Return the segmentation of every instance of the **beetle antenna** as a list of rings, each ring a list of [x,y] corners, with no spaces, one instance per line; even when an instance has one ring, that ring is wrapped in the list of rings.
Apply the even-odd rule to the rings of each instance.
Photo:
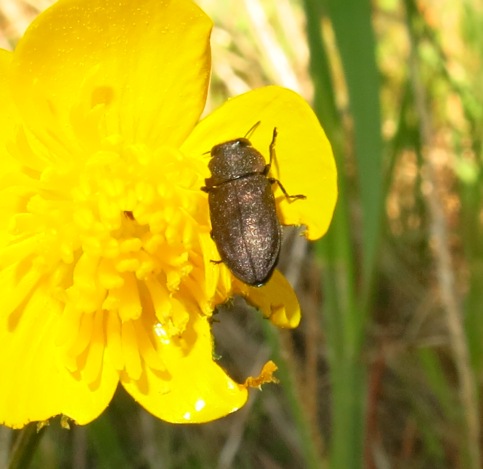
[[[249,129],[247,133],[246,133],[244,138],[248,139],[249,140],[250,138],[261,123],[261,121],[258,121]]]

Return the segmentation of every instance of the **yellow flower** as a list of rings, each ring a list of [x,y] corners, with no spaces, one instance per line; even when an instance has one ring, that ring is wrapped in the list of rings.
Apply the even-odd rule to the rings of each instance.
[[[336,198],[336,173],[330,146],[310,108],[296,94],[278,87],[261,88],[231,100],[198,124],[206,99],[210,70],[209,36],[212,24],[203,12],[189,0],[62,0],[36,18],[13,53],[0,50],[0,298],[0,422],[15,428],[61,414],[83,425],[93,420],[107,407],[119,382],[147,411],[169,422],[200,422],[218,418],[241,407],[246,402],[248,385],[271,380],[269,375],[237,385],[213,359],[210,319],[214,307],[235,294],[242,294],[276,324],[283,327],[296,327],[300,316],[297,300],[286,280],[278,271],[267,285],[258,290],[239,283],[224,265],[210,262],[219,257],[211,237],[207,195],[200,189],[209,175],[207,151],[217,143],[244,135],[255,122],[262,121],[251,140],[267,157],[273,127],[278,127],[277,164],[272,173],[292,193],[304,193],[308,199],[288,205],[277,188],[278,208],[283,224],[306,224],[308,239],[318,239],[328,228]]]

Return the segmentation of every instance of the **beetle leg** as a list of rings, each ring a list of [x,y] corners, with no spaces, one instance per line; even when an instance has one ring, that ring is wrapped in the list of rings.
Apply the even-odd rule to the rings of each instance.
[[[274,126],[272,140],[270,144],[269,149],[270,156],[269,163],[265,166],[264,173],[266,176],[269,172],[272,164],[272,162],[275,158],[275,147],[277,135],[277,128],[275,127]]]
[[[222,260],[215,260],[211,259],[210,262],[211,263],[217,265],[223,262]],[[211,237],[214,241],[213,232],[214,231],[211,231],[210,234]]]
[[[306,199],[306,196],[302,194],[290,195],[288,194],[286,190],[282,184],[278,179],[272,178],[268,178],[271,184],[276,183],[277,183],[279,187],[282,191],[284,195],[287,199],[295,200],[300,199]]]
[[[269,147],[270,154],[270,158],[269,162],[265,167],[263,173],[264,175],[268,175],[273,161],[275,160],[275,149],[276,139],[278,134],[276,126],[275,128],[274,126],[272,140]],[[279,180],[274,178],[267,178],[271,184],[277,183],[284,195],[288,199],[294,200],[301,199],[306,199],[306,196],[302,194],[293,195],[289,195],[285,188]]]
[[[211,177],[205,179],[205,186],[201,187],[201,190],[208,193],[209,192],[214,188],[214,185]]]
[[[210,260],[211,263],[217,265],[221,263],[223,263],[223,261],[221,260]]]

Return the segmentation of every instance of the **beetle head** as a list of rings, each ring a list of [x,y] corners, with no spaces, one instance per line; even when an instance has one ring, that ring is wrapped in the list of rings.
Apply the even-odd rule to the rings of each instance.
[[[231,153],[237,150],[237,149],[241,149],[251,147],[251,143],[248,139],[243,137],[244,138],[239,138],[227,141],[223,143],[215,145],[211,150],[211,157],[214,158],[219,157],[226,158],[227,153]]]

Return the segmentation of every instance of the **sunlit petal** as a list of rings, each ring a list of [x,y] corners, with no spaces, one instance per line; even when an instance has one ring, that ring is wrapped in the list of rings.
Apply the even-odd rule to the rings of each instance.
[[[64,140],[74,146],[76,137],[81,137],[83,141],[78,143],[84,148],[104,137],[116,134],[132,142],[142,142],[153,147],[181,142],[198,119],[204,107],[210,70],[209,36],[211,21],[193,2],[185,0],[104,0],[71,0],[57,2],[36,19],[20,41],[15,52],[13,75],[14,94],[24,121],[44,139]]]
[[[262,287],[250,287],[238,281],[234,283],[235,292],[239,293],[247,299],[249,303],[261,310],[265,317],[269,318],[274,325],[285,328],[294,328],[298,326],[301,316],[300,307],[295,293],[285,277],[277,270],[275,270],[269,282]]]
[[[125,388],[140,404],[157,417],[173,423],[199,423],[215,419],[237,410],[244,405],[247,398],[247,390],[229,378],[225,372],[213,361],[212,350],[213,346],[209,323],[203,316],[191,315],[191,321],[183,335],[179,338],[171,337],[160,322],[153,327],[156,338],[156,350],[165,367],[163,371],[144,366],[142,375],[139,380],[133,380],[124,375],[121,381]]]
[[[301,194],[306,196],[306,200],[288,201],[279,188],[275,187],[282,224],[290,225],[307,225],[306,236],[310,239],[316,239],[322,236],[327,230],[331,220],[337,197],[337,174],[331,147],[314,113],[305,101],[297,93],[273,85],[248,92],[230,100],[200,122],[189,137],[181,149],[188,154],[210,150],[214,145],[232,139],[242,137],[259,121],[261,122],[250,137],[253,146],[264,155],[268,164],[269,158],[269,148],[273,135],[273,128],[277,128],[278,134],[275,147],[276,157],[272,164],[270,175],[280,181],[290,195]]]
[[[84,359],[88,370],[92,363],[96,366],[90,373],[89,378],[70,372],[65,366],[61,349],[56,344],[56,335],[61,314],[60,303],[52,300],[45,278],[39,282],[23,307],[0,317],[0,341],[2,349],[0,356],[0,368],[2,375],[2,384],[0,388],[0,423],[18,428],[32,421],[42,421],[58,414],[63,414],[80,424],[84,424],[96,418],[105,408],[111,399],[118,383],[118,376],[109,362],[102,359],[102,350],[97,347],[95,339],[92,341]],[[11,278],[6,278],[4,273],[2,278],[9,287],[16,282]],[[4,296],[10,294],[1,288],[0,294]],[[98,337],[97,332],[92,338]]]

